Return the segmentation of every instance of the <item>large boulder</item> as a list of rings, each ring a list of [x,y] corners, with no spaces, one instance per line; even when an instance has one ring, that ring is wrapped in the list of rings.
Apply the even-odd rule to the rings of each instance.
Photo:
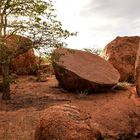
[[[112,41],[108,44],[106,46],[103,53],[103,57],[108,61],[119,71],[120,75],[120,81],[134,82],[134,69],[136,57],[136,54],[139,46],[140,38],[139,36],[132,36],[128,37],[127,36],[123,37],[117,37]]]
[[[36,59],[33,49],[31,49],[25,53],[20,55],[14,59],[12,61],[10,65],[10,71],[11,73],[24,74],[30,74],[35,71],[34,70],[36,66]],[[10,35],[12,36],[7,36],[5,40],[6,46],[9,50],[9,52],[15,53],[13,52],[15,52],[19,49],[23,49],[32,44],[32,41],[29,39],[28,38],[17,35]],[[1,74],[1,70],[0,72]]]
[[[119,77],[119,73],[111,64],[100,57],[90,53],[83,51],[71,49],[59,48],[60,49],[56,49],[53,54],[53,65],[56,77],[62,87],[68,90],[75,91],[92,91],[96,92],[106,90],[109,88],[113,87],[118,82],[120,75]]]
[[[52,140],[56,139],[63,140],[92,140],[99,139],[101,136],[99,132],[93,128],[93,126],[91,122],[91,116],[84,112],[79,110],[77,107],[69,105],[65,104],[67,105],[59,105],[51,107],[46,110],[44,114],[40,120],[39,124],[37,126],[35,133],[35,140]]]

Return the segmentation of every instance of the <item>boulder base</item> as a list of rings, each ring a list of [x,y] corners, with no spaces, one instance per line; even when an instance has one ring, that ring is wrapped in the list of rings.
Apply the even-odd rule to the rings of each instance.
[[[140,38],[139,36],[135,36],[129,37],[125,36],[127,37],[118,37],[116,38],[108,44],[106,46],[103,53],[103,57],[108,61],[119,71],[120,75],[120,81],[134,82],[134,77],[135,63],[137,51],[139,46]]]
[[[79,91],[77,90],[84,91],[93,91],[95,92],[107,90],[109,88],[113,87],[118,82],[120,75],[119,77],[119,73],[111,64],[100,57],[90,53],[78,50],[61,48],[55,50],[53,56],[53,65],[56,77],[62,87],[68,90],[75,91]]]
[[[94,140],[101,137],[100,133],[92,128],[90,120],[90,116],[84,112],[80,111],[77,107],[69,105],[65,104],[67,105],[59,105],[51,107],[45,111],[45,112],[36,129],[35,136],[35,140],[51,140],[55,139],[64,140]]]

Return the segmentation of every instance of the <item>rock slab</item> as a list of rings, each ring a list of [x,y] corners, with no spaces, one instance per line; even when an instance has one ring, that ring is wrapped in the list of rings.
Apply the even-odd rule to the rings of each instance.
[[[60,86],[61,86],[65,89],[72,91],[91,91],[95,92],[102,91],[106,90],[112,87],[117,84],[118,81],[120,76],[119,73],[111,64],[100,57],[96,55],[83,51],[71,49],[61,48],[57,49],[56,49],[53,54],[53,65],[56,77],[59,82]]]

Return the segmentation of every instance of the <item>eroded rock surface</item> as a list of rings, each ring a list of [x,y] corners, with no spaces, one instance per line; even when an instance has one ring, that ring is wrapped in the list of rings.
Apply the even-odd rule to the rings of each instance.
[[[51,140],[55,139],[64,140],[94,140],[101,137],[100,133],[91,126],[90,119],[91,119],[89,115],[84,112],[80,111],[77,107],[70,105],[66,104],[64,105],[59,105],[51,107],[48,109],[46,111],[40,121],[36,129],[35,136],[35,140]]]

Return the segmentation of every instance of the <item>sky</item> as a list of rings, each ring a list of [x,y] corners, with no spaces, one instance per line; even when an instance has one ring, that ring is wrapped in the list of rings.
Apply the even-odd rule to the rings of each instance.
[[[62,23],[64,28],[65,28],[71,31],[77,31],[79,32],[77,36],[78,37],[71,37],[65,41],[68,43],[69,48],[79,49],[86,48],[93,48],[98,49],[103,48],[112,40],[118,36],[131,36],[140,35],[140,0],[55,0],[54,5],[55,6],[58,17],[58,18]]]

